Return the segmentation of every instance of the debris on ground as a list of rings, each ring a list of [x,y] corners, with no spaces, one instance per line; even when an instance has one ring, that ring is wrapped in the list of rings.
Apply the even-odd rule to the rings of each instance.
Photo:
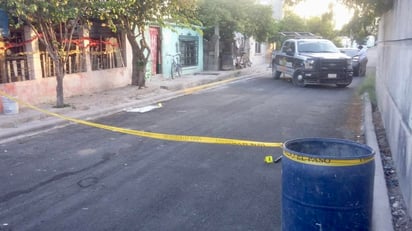
[[[385,129],[383,125],[381,115],[379,111],[375,109],[373,115],[373,121],[381,156],[385,177],[387,187],[388,191],[389,203],[391,207],[392,219],[394,227],[394,231],[412,231],[412,219],[408,214],[408,210],[402,194],[400,189],[396,171],[393,161],[392,156],[387,139]]]

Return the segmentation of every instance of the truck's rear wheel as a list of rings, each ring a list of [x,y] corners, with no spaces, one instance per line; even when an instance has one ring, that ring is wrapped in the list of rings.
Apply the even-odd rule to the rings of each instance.
[[[281,72],[277,71],[275,67],[275,65],[273,62],[272,67],[272,77],[275,79],[279,79],[281,75]]]
[[[272,70],[272,77],[275,79],[279,79],[281,75],[281,72]]]
[[[299,71],[298,71],[296,72],[295,72],[293,76],[292,83],[296,86],[301,87],[305,87],[306,84],[304,82],[303,73]]]

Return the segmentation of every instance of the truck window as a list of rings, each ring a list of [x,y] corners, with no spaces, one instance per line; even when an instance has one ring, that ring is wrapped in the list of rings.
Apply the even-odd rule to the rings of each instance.
[[[295,45],[296,44],[292,41],[288,41],[286,42],[285,42],[284,46],[283,44],[282,52],[286,53],[289,50],[291,50],[294,54],[296,50]]]
[[[293,53],[295,53],[296,49],[295,47],[295,43],[293,42],[290,43],[290,48]]]
[[[288,48],[290,47],[290,42],[285,42],[282,49],[282,52],[286,53]]]
[[[299,52],[318,53],[338,53],[339,51],[334,44],[328,41],[299,41],[298,44]]]

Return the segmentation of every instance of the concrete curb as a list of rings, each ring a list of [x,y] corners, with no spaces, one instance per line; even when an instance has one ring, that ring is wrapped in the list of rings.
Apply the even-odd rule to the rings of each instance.
[[[374,189],[373,205],[372,222],[372,230],[377,231],[394,231],[393,226],[391,210],[389,203],[388,193],[388,189],[387,189],[379,147],[373,123],[371,102],[370,101],[369,96],[366,92],[363,96],[364,112],[364,128],[366,143],[369,146],[375,151],[375,166]]]

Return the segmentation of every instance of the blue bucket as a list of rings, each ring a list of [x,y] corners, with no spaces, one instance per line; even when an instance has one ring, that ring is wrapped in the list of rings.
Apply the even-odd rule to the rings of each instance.
[[[8,115],[18,114],[19,110],[19,107],[17,102],[8,98],[4,96],[2,96],[2,102],[3,110],[3,114]]]
[[[371,230],[374,175],[375,168],[374,159],[374,151],[368,146],[347,140],[327,138],[305,138],[287,141],[283,144],[282,173],[282,231],[315,231],[324,230],[355,231]]]

